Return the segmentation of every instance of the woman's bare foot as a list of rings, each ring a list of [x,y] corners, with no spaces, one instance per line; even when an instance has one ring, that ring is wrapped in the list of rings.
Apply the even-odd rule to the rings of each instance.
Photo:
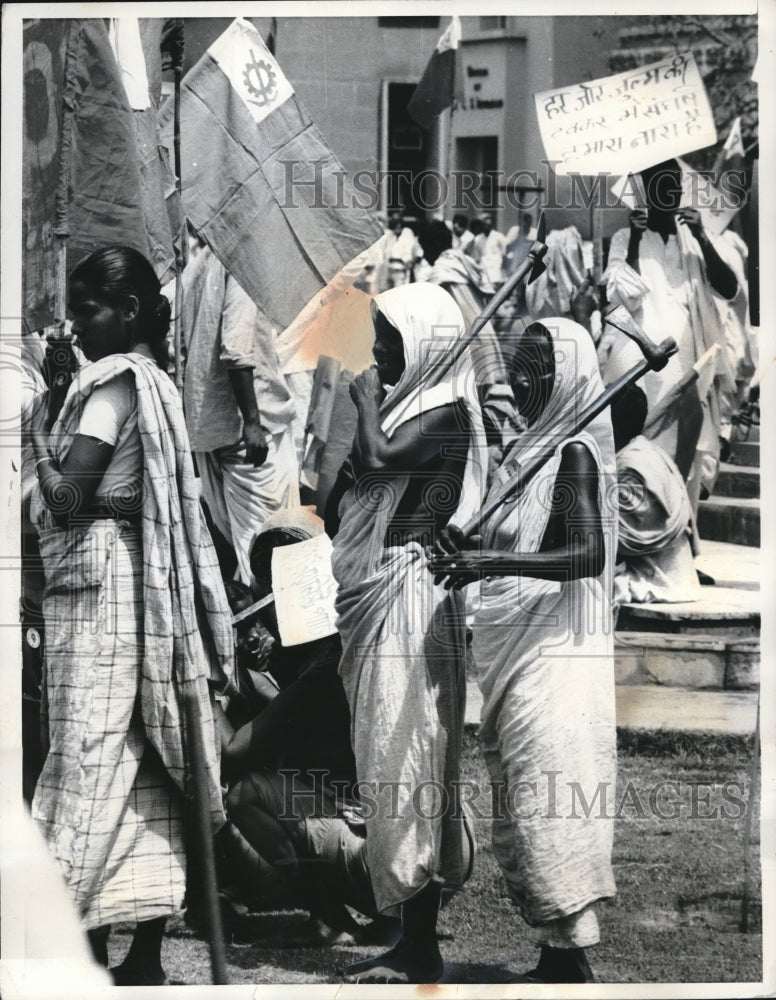
[[[419,948],[402,941],[394,948],[380,956],[351,965],[345,971],[344,979],[347,983],[374,984],[426,984],[438,982],[444,971],[444,965],[438,946]]]
[[[107,968],[109,963],[108,956],[107,944],[111,929],[109,925],[91,929],[87,932],[89,941],[95,960],[101,965]]]
[[[167,985],[169,981],[162,967],[152,968],[126,962],[109,970],[115,985],[120,986],[152,986]]]
[[[573,948],[565,949],[543,946],[541,950],[539,962],[535,969],[531,970],[525,974],[530,980],[543,983],[567,984],[582,983],[594,983],[595,979],[583,948]]]
[[[157,918],[137,923],[129,951],[121,964],[109,970],[117,986],[145,986],[168,985],[168,980],[161,963],[161,948],[166,918]]]

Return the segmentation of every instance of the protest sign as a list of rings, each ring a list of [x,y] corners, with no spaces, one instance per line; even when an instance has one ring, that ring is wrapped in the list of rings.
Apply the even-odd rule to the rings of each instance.
[[[610,173],[623,174],[639,171],[668,159],[714,144],[717,139],[713,116],[705,89],[692,53],[685,51],[655,63],[612,76],[534,95],[540,131],[548,160],[552,161],[555,172],[561,175]]]
[[[275,547],[272,554],[272,575],[278,625],[283,646],[292,646],[322,638],[336,633],[334,604],[337,588],[331,569],[332,542],[327,535],[323,534],[291,545]]]

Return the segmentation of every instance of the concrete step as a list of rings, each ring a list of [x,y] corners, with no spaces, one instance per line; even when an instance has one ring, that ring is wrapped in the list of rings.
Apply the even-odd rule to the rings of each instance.
[[[748,735],[754,733],[759,693],[755,691],[693,690],[664,687],[653,683],[644,685],[621,685],[616,687],[616,718],[619,729],[701,732]],[[479,726],[482,704],[482,696],[476,681],[468,681],[467,686],[467,697],[465,721],[467,726]]]
[[[758,548],[711,540],[702,540],[700,553],[695,560],[695,567],[713,577],[717,587],[758,590],[760,585],[760,552]],[[714,588],[704,588],[703,595],[713,596]]]
[[[740,439],[744,439],[748,441],[756,442],[760,442],[760,424],[754,424],[747,428],[741,426],[740,431],[738,426],[734,425],[732,443],[735,444]]]
[[[668,634],[653,632],[623,632],[617,634],[615,640],[615,678],[617,684],[640,684],[653,683],[665,686],[705,689],[750,690],[759,687],[760,665],[760,644],[758,638],[723,637],[711,634]]]
[[[759,635],[760,623],[760,597],[759,592],[736,587],[703,587],[701,599],[693,602],[666,604],[624,604],[619,609],[616,626],[617,633],[626,632],[652,632],[691,635],[710,635],[720,638],[746,638]]]
[[[710,539],[744,545],[760,546],[760,500],[713,496],[707,500],[701,501],[698,506],[697,523],[701,539]]]
[[[731,452],[729,460],[731,464],[752,467],[759,467],[760,463],[760,448],[759,441],[748,440],[746,441],[735,441],[731,442]]]
[[[760,475],[759,468],[733,465],[729,463],[721,463],[720,471],[713,490],[713,496],[719,496],[752,499],[760,497]]]
[[[715,691],[683,690],[651,684],[643,686],[619,686],[616,690],[616,715],[618,728],[634,730],[666,730],[751,735],[755,729],[759,693],[752,691]]]

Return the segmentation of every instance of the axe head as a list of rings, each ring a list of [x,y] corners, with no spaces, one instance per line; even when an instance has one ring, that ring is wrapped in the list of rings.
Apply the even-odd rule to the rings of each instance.
[[[546,226],[544,214],[542,213],[537,227],[536,238],[529,252],[533,262],[531,272],[527,284],[531,284],[534,281],[546,270],[546,266],[543,262],[543,257],[546,255],[548,248],[545,242],[546,234]]]
[[[532,262],[532,268],[527,283],[530,284],[534,281],[546,270],[546,266],[543,261],[543,258],[546,254],[548,249],[546,245],[542,243],[536,242],[532,246],[529,255]]]
[[[534,261],[530,275],[527,283],[529,285],[539,277],[546,269],[546,265],[538,256]],[[545,253],[546,251],[546,247],[544,247]]]
[[[660,371],[666,366],[670,358],[678,352],[678,347],[673,338],[668,337],[659,344],[655,344],[644,332],[623,305],[612,307],[604,316],[604,321],[626,335],[638,345],[651,370]]]
[[[543,212],[540,216],[537,228],[535,240],[536,242],[544,244],[546,240],[546,222]]]

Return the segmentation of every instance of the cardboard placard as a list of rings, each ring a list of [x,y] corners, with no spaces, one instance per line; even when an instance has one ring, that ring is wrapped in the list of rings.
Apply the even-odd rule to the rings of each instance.
[[[292,646],[327,637],[336,632],[336,615],[334,607],[337,585],[331,570],[332,542],[325,533],[314,538],[290,545],[276,547],[272,554],[272,576],[277,618],[282,645]]]
[[[652,64],[608,77],[534,95],[539,125],[546,154],[557,174],[623,174],[634,173],[666,160],[715,143],[717,139],[712,110],[692,52],[683,52]]]

